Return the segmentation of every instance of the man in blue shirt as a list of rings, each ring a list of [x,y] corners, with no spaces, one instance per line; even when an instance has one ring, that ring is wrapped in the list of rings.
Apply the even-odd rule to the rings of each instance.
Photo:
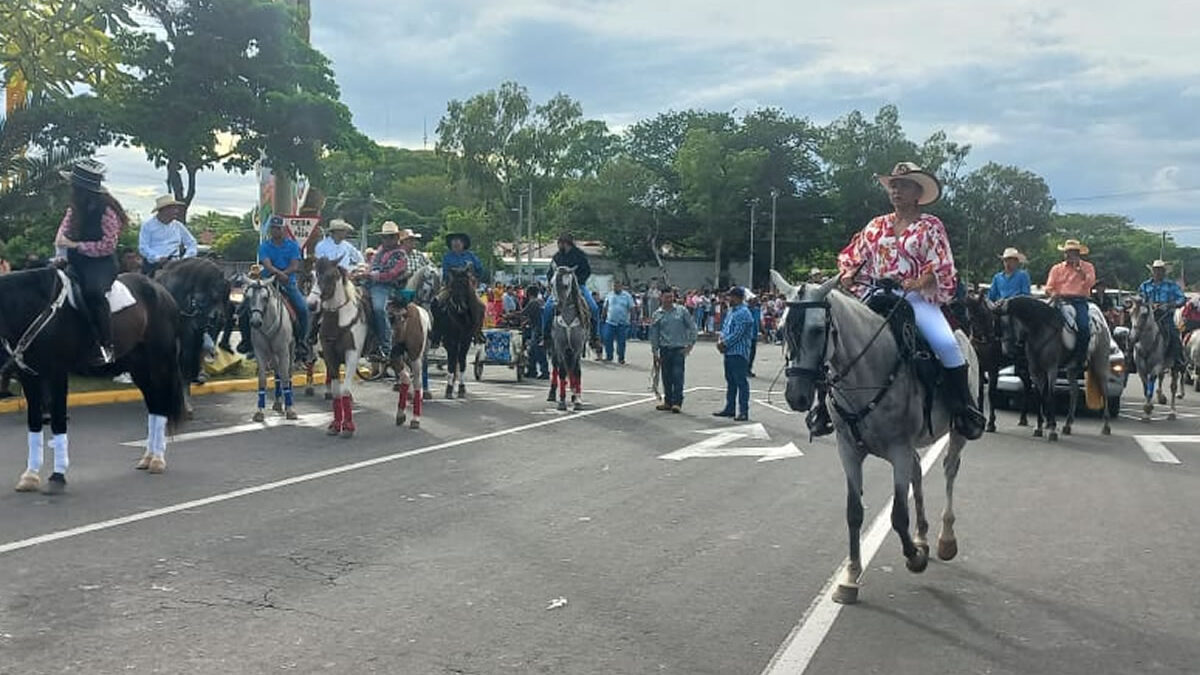
[[[734,287],[727,292],[729,311],[723,322],[717,345],[718,350],[724,354],[724,370],[727,387],[725,408],[712,414],[718,417],[733,417],[735,421],[748,421],[749,395],[748,368],[753,332],[753,319],[745,304],[746,290],[740,287]]]
[[[748,376],[752,378],[756,377],[753,368],[757,352],[757,343],[759,339],[759,332],[762,321],[762,309],[760,301],[753,293],[748,291],[749,295],[746,304],[753,320],[753,330],[751,340],[751,346],[748,361]]]
[[[447,251],[442,258],[442,269],[443,281],[449,281],[449,270],[456,268],[467,268],[473,272],[476,282],[483,280],[484,274],[482,263],[476,254],[470,250],[471,242],[470,236],[465,233],[453,233],[446,236]]]
[[[994,302],[1020,295],[1031,295],[1031,282],[1028,273],[1018,266],[1025,262],[1025,256],[1012,246],[1005,249],[1001,256],[1004,269],[993,276],[987,296],[988,301]]]
[[[615,339],[618,364],[625,364],[626,345],[631,325],[631,319],[634,306],[634,300],[631,294],[624,290],[621,281],[614,281],[612,290],[606,296],[604,302],[604,309],[605,319],[602,327],[605,358],[605,362],[611,362],[613,358],[613,348]]]
[[[1149,266],[1153,276],[1139,286],[1139,293],[1144,301],[1151,304],[1157,321],[1167,340],[1167,357],[1172,358],[1177,362],[1183,361],[1182,344],[1174,318],[1175,309],[1186,304],[1186,297],[1177,283],[1173,280],[1166,278],[1168,264],[1162,260],[1156,260]]]
[[[295,335],[297,347],[296,355],[298,360],[303,360],[307,357],[304,337],[308,334],[309,314],[307,304],[297,285],[296,274],[301,264],[301,249],[295,240],[285,237],[282,217],[272,216],[269,222],[269,238],[260,244],[258,255],[264,277],[268,275],[275,278],[277,288],[287,297],[296,313],[297,327]],[[241,325],[243,338],[238,348],[243,354],[251,351],[248,313],[242,312]]]
[[[139,230],[138,251],[142,258],[142,273],[151,277],[156,270],[171,259],[196,257],[198,250],[197,241],[181,221],[187,206],[170,195],[165,195],[158,198],[152,216],[142,224]]]

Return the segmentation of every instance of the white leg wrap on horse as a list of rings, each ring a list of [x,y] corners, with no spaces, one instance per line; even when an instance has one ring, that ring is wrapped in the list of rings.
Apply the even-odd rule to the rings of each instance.
[[[966,363],[957,341],[940,307],[927,301],[918,292],[910,292],[904,295],[913,309],[917,327],[928,342],[944,368],[956,368]]]
[[[28,458],[27,469],[31,472],[36,473],[40,471],[43,463],[44,445],[44,441],[43,432],[28,432]]]
[[[65,474],[69,466],[69,460],[68,447],[69,449],[68,435],[66,433],[53,436],[54,462],[54,472]]]
[[[152,414],[148,414],[147,421],[147,429],[146,454],[154,454],[154,451],[157,446],[156,439],[157,427],[155,418],[157,417]]]
[[[159,457],[165,456],[166,442],[166,435],[167,417],[160,415],[150,415],[150,424],[153,429],[152,435],[153,443],[149,449],[152,454]]]

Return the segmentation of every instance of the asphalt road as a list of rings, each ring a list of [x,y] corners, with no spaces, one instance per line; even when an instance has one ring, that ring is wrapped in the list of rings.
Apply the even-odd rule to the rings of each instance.
[[[762,350],[750,426],[710,417],[722,398],[719,360],[711,344],[701,343],[690,361],[684,415],[655,412],[649,391],[647,348],[635,342],[628,366],[588,363],[584,373],[586,412],[561,414],[545,402],[543,383],[516,384],[506,368],[488,367],[465,401],[432,401],[419,431],[393,426],[394,393],[381,384],[360,385],[355,439],[331,439],[323,433],[325,401],[307,399],[298,404],[305,424],[247,430],[254,394],[197,398],[198,416],[168,448],[168,473],[153,477],[131,469],[141,449],[122,444],[145,438],[145,417],[139,405],[75,409],[71,421],[72,459],[69,494],[55,497],[0,491],[0,673],[167,673],[366,672],[399,673],[1082,673],[1200,673],[1200,585],[1192,571],[1200,555],[1200,394],[1189,394],[1176,422],[1117,420],[1112,437],[1099,437],[1097,420],[1085,418],[1057,445],[1033,438],[1004,412],[1000,432],[968,446],[956,494],[960,557],[909,574],[890,530],[867,569],[859,605],[841,608],[820,599],[845,555],[844,481],[831,441],[808,442],[801,418],[765,392],[781,361],[776,350]],[[23,417],[0,417],[0,455],[13,483],[25,464]],[[889,467],[873,460],[867,464],[867,523],[878,517],[890,493]],[[944,500],[939,467],[925,481],[933,528]],[[1153,461],[1134,435],[1183,437],[1145,442],[1161,461]]]

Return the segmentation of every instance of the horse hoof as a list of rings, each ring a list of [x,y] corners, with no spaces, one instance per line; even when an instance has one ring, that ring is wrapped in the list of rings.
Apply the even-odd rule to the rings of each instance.
[[[453,387],[447,386],[445,393],[445,399],[454,399],[454,394]]]
[[[59,472],[55,472],[51,474],[42,490],[42,494],[52,495],[56,495],[64,493],[66,489],[66,483],[65,476]]]
[[[275,402],[272,407],[272,411],[276,413],[281,413],[284,411],[283,406],[280,402]]]
[[[1169,412],[1167,416],[1167,420],[1175,420],[1176,418],[1176,413],[1172,412]]]
[[[190,421],[195,419],[195,413],[194,409],[189,409],[185,411],[184,418],[185,420]]]
[[[1070,426],[1065,426],[1062,431],[1063,436],[1064,435],[1070,435],[1072,434],[1072,430]]]
[[[465,398],[467,394],[467,389],[466,391],[465,385],[459,385],[458,392],[458,398]]]
[[[1059,439],[1059,434],[1055,431],[1051,431],[1048,435],[1048,442],[1057,442]]]
[[[1111,427],[1106,424],[1102,429],[1101,433],[1103,434],[1101,435],[1111,435]]]
[[[315,395],[315,391],[313,387],[310,386],[305,388],[304,393],[306,396],[311,397]]]
[[[429,389],[422,391],[422,395],[425,400],[431,400],[434,398],[432,393]]]
[[[930,546],[926,542],[918,543],[914,542],[916,548],[920,551],[927,557],[930,551]]]
[[[288,408],[285,413],[285,418],[288,420],[293,420],[293,421],[298,419],[298,415],[294,409]]]
[[[956,539],[938,539],[937,555],[940,560],[945,561],[949,561],[954,559],[958,552],[957,542]]]
[[[928,561],[928,557],[926,553],[918,549],[916,553],[911,557],[906,559],[906,567],[910,572],[918,574],[924,572],[927,567]]]
[[[1033,437],[1039,437],[1039,438],[1043,436],[1043,430],[1039,429],[1035,429],[1033,432]]]
[[[986,432],[993,433],[995,433],[997,429],[995,424],[993,423],[989,423],[986,427]]]
[[[416,418],[412,418],[409,425],[410,429],[420,429],[420,420]]]
[[[253,415],[252,421],[256,422],[260,422],[260,423],[265,421],[265,417],[264,412],[260,410]]]
[[[343,429],[340,433],[340,438],[347,439],[352,438],[354,434],[354,430],[348,429]]]
[[[338,436],[341,432],[341,428],[333,425],[330,425],[327,429],[327,435],[332,436]]]
[[[556,401],[556,397],[552,392],[549,396],[548,394],[546,401],[552,403]]]
[[[1023,419],[1018,421],[1017,426],[1021,427],[1025,427],[1029,426],[1028,420]]]
[[[145,452],[141,457],[135,465],[135,470],[146,470],[149,468],[151,459],[153,455],[149,452]]]
[[[15,491],[20,492],[34,492],[38,490],[41,484],[40,476],[35,472],[26,470],[21,476],[15,487]]]
[[[559,401],[557,408],[560,411],[566,411],[567,409],[567,405],[565,401]]]
[[[835,589],[832,596],[833,602],[841,604],[857,604],[859,586],[851,586],[840,584]]]
[[[395,426],[402,426],[407,420],[406,414],[401,412],[396,414],[395,419]]]
[[[583,410],[583,405],[581,402],[577,402],[573,404],[572,409],[573,411],[578,412]]]
[[[1151,418],[1147,415],[1143,415],[1139,420],[1143,423],[1147,423],[1151,422]]]
[[[165,458],[154,456],[151,459],[147,468],[148,473],[153,474],[161,474],[165,472],[166,466]]]

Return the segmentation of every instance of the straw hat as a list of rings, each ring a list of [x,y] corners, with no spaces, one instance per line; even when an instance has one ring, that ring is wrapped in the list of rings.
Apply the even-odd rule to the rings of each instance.
[[[1150,264],[1146,267],[1152,271],[1156,268],[1162,268],[1166,270],[1169,270],[1171,266],[1170,263],[1160,259],[1156,259]]]
[[[173,195],[164,195],[157,198],[155,205],[151,212],[156,214],[164,208],[175,206],[185,206],[185,204],[175,199]]]
[[[101,185],[106,169],[105,165],[92,159],[85,159],[75,163],[70,171],[59,171],[60,175],[73,185],[92,192],[104,194],[108,191]]]
[[[400,234],[400,227],[393,221],[384,221],[378,234],[383,236]]]
[[[1056,247],[1058,251],[1063,252],[1074,250],[1078,251],[1082,255],[1087,255],[1090,250],[1087,246],[1083,244],[1077,239],[1068,239],[1062,244]]]
[[[917,164],[910,162],[899,162],[889,175],[876,175],[877,180],[885,187],[890,187],[891,180],[900,179],[913,181],[921,187],[922,193],[918,200],[918,204],[923,206],[935,203],[940,199],[942,190],[940,182],[933,174],[925,171]]]
[[[1015,258],[1021,263],[1027,262],[1026,256],[1020,252],[1016,247],[1007,247],[999,257],[1003,260],[1010,258]]]
[[[327,228],[329,232],[341,231],[352,232],[354,231],[354,227],[346,221],[342,219],[334,219],[329,224]]]
[[[399,231],[399,240],[402,241],[409,239],[418,239],[422,238],[422,235],[409,228],[405,228]]]

